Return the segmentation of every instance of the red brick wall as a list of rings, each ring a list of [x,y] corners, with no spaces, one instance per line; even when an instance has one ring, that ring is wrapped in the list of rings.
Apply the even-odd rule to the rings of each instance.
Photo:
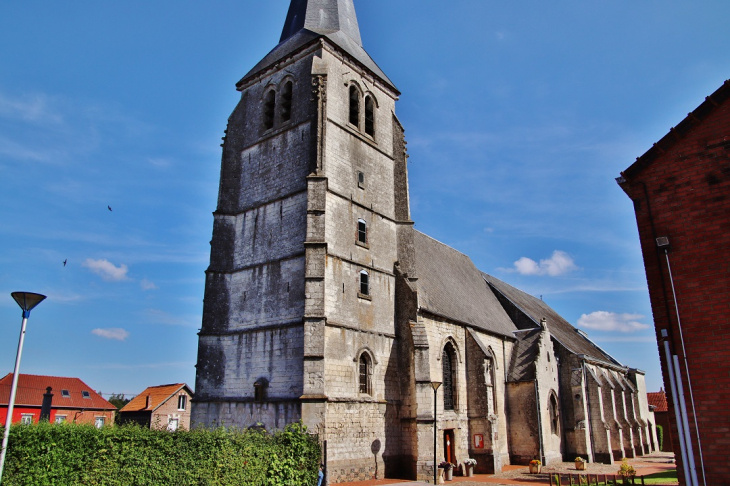
[[[182,389],[158,408],[155,411],[152,415],[152,420],[151,424],[152,428],[166,428],[170,417],[179,418],[179,428],[189,430],[190,426],[191,396],[183,389]],[[187,395],[185,410],[178,410],[178,395]]]
[[[656,330],[659,338],[661,329],[668,329],[673,354],[683,356],[669,276],[664,252],[657,249],[655,237],[668,236],[671,244],[669,256],[676,292],[701,438],[708,485],[729,484],[730,470],[727,453],[730,448],[730,101],[724,101],[676,142],[670,146],[664,138],[658,147],[667,147],[642,169],[628,168],[622,186],[634,203]],[[674,451],[680,451],[669,388],[669,378],[662,345],[659,346],[664,380],[668,394]],[[682,364],[684,385],[699,477],[702,484],[696,434],[693,423],[687,378]]]
[[[94,424],[96,417],[105,417],[105,425],[113,425],[115,411],[93,411],[77,409],[51,409],[50,422],[55,422],[57,415],[66,416],[66,420],[69,422]],[[38,423],[40,416],[40,407],[30,407],[16,406],[13,410],[13,423],[19,423],[23,414],[34,414],[33,423]],[[4,426],[7,415],[7,405],[0,407],[0,423]]]

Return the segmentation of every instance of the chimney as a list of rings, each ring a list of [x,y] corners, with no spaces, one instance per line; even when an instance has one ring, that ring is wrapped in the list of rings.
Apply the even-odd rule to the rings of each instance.
[[[146,409],[149,409],[151,404],[151,399],[150,395],[147,395],[146,398]]]
[[[40,421],[50,421],[53,394],[51,393],[52,387],[46,387],[46,392],[43,396],[42,407],[41,405]]]

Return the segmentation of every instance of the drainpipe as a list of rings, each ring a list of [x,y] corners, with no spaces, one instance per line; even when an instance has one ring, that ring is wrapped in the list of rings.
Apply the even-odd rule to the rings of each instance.
[[[673,361],[671,355],[669,344],[666,338],[667,334],[667,330],[662,330],[662,336],[664,340],[665,359],[666,361],[670,379],[670,383],[672,396],[675,400],[674,406],[675,416],[680,442],[681,455],[685,461],[683,469],[685,477],[685,484],[692,485],[697,484],[690,481],[689,465],[690,457],[687,453],[686,446],[686,438],[681,415],[678,396],[676,386]]]
[[[594,433],[592,423],[592,415],[590,401],[590,392],[588,388],[588,385],[586,369],[586,362],[584,357],[582,360],[582,367],[583,381],[585,388],[585,395],[587,414],[586,426],[588,427],[589,433],[589,437],[591,448],[591,454],[589,458],[590,462],[596,463],[595,456],[596,452],[595,447]]]
[[[698,449],[703,478],[703,484],[706,486],[706,481],[703,457],[696,411],[695,407],[686,351],[684,342],[681,322],[676,293],[668,252],[669,246],[669,241],[667,237],[656,239],[658,247],[664,249],[676,314],[677,322],[682,348],[684,366],[687,378],[689,392],[698,444]],[[677,355],[674,355],[674,359],[675,371],[677,375],[677,387],[679,392],[680,403],[682,404],[684,425],[687,437],[688,451],[692,451],[690,431],[687,421],[687,414],[680,368]],[[695,484],[698,484],[696,470],[694,467],[694,458],[692,452],[692,473]],[[667,331],[663,330],[663,334]]]
[[[540,458],[543,464],[545,464],[544,447],[543,440],[542,427],[541,408],[541,404],[539,391],[538,378],[538,366],[535,362],[535,367],[536,377],[534,381],[535,393],[536,400],[537,422],[538,427],[539,449]]]

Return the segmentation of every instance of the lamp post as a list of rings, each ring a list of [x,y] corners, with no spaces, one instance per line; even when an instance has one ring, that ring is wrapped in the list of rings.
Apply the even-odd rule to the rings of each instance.
[[[10,429],[12,422],[12,417],[19,374],[19,370],[26,328],[27,323],[31,310],[47,297],[43,295],[29,292],[14,292],[10,294],[23,311],[22,316],[22,322],[17,353],[10,394],[1,452],[0,453],[0,483],[2,483],[2,477],[8,442]]]
[[[430,383],[434,391],[434,465],[434,485],[438,484],[437,483],[437,473],[438,469],[437,464],[437,389],[440,387],[441,383],[435,381]]]

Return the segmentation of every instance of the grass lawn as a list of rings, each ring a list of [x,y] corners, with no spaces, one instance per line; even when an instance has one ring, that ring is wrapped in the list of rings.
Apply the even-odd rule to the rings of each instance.
[[[671,470],[644,476],[644,485],[666,486],[677,485],[678,483],[676,469]],[[613,482],[609,481],[608,483],[600,482],[597,486],[613,486]],[[636,479],[634,484],[641,485],[641,479],[637,478]],[[562,482],[563,486],[570,483]],[[619,479],[619,485],[623,484]],[[595,486],[595,482],[590,485]],[[578,482],[574,484],[578,486]],[[587,483],[579,483],[583,485]]]

